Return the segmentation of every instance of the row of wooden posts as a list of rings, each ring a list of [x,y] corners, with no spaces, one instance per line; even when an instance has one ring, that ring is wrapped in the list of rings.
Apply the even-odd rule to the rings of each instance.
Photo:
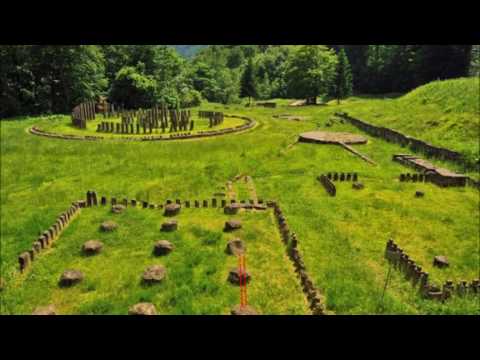
[[[114,117],[121,117],[121,123],[117,124],[114,122],[103,122],[97,126],[97,132],[130,133],[141,133],[140,129],[143,128],[143,133],[152,133],[152,129],[161,129],[164,133],[168,127],[170,132],[185,131],[193,131],[195,125],[190,110],[170,110],[166,105],[156,106],[150,109],[130,110],[124,110],[120,107],[107,103],[105,103],[98,107],[103,110],[104,119]],[[87,128],[87,121],[94,120],[97,106],[96,101],[89,101],[76,106],[72,112],[72,125],[83,130]],[[199,111],[198,118],[209,118],[209,128],[211,128],[224,122],[224,114],[220,112],[206,111]]]
[[[211,128],[218,125],[222,124],[224,121],[224,114],[220,112],[206,111],[199,111],[198,115],[200,119],[201,118],[208,118],[209,120],[209,127]]]
[[[71,115],[72,125],[78,128],[82,129],[86,129],[88,120],[95,120],[95,110],[96,105],[95,101],[87,101],[89,102],[82,103],[76,106],[73,110]]]

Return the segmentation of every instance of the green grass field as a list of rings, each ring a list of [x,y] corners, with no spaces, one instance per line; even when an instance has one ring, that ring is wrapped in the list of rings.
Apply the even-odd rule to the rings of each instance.
[[[6,295],[7,313],[29,314],[38,306],[54,304],[61,314],[126,314],[130,306],[139,302],[153,302],[161,314],[228,314],[239,301],[239,287],[227,282],[228,271],[238,265],[237,257],[225,254],[227,241],[239,236],[246,244],[248,269],[252,277],[249,289],[250,304],[262,314],[305,314],[308,309],[291,264],[286,256],[271,213],[261,212],[240,214],[234,218],[242,220],[243,228],[233,233],[223,233],[224,222],[232,217],[223,214],[222,209],[184,209],[178,218],[179,230],[173,233],[160,233],[160,225],[165,219],[161,210],[128,208],[124,213],[117,215],[111,213],[109,207],[85,209],[55,244],[36,261],[32,271],[19,278]],[[160,285],[146,286],[141,283],[141,275],[146,267],[159,264],[167,268],[167,278]],[[60,288],[57,284],[62,271],[73,268],[85,273],[85,280],[77,286],[70,288]],[[81,254],[81,247],[88,239],[98,239],[104,243],[104,248],[99,255],[86,257]],[[169,256],[157,257],[152,254],[153,246],[159,239],[171,241],[176,248]],[[111,233],[102,233],[98,226],[107,219],[119,223],[118,231]]]
[[[396,271],[385,293],[383,308],[379,304],[389,266],[383,256],[387,240],[392,237],[415,260],[428,271],[433,282],[439,284],[445,280],[478,279],[480,255],[478,230],[480,226],[479,191],[472,188],[439,188],[432,184],[399,183],[398,174],[411,170],[391,161],[393,153],[406,153],[402,147],[366,135],[369,144],[353,146],[379,164],[371,165],[339,147],[331,145],[294,144],[300,132],[316,130],[361,132],[352,126],[335,120],[332,127],[325,127],[336,111],[343,110],[370,122],[391,125],[389,115],[397,109],[395,124],[422,123],[440,114],[446,119],[465,116],[461,131],[448,132],[443,128],[430,134],[424,130],[409,134],[442,146],[477,151],[472,132],[479,123],[471,112],[432,112],[429,104],[410,102],[408,109],[391,103],[405,101],[408,97],[391,100],[356,98],[335,105],[289,108],[285,99],[277,109],[251,108],[205,104],[202,109],[249,116],[258,122],[258,127],[248,132],[192,141],[139,143],[83,142],[41,138],[27,133],[25,129],[40,122],[36,117],[1,122],[1,233],[2,276],[5,282],[2,311],[9,313],[30,313],[35,306],[49,300],[58,302],[66,313],[125,313],[127,304],[142,299],[154,301],[160,313],[172,314],[226,313],[238,300],[238,289],[229,288],[224,280],[230,259],[223,254],[224,236],[216,244],[202,245],[202,239],[216,238],[223,214],[208,211],[172,238],[181,247],[164,262],[172,271],[170,279],[158,289],[146,290],[137,285],[139,273],[150,260],[151,245],[158,237],[159,215],[146,215],[148,210],[124,214],[130,228],[120,239],[105,239],[117,248],[81,264],[78,248],[86,238],[96,236],[96,223],[107,214],[100,210],[82,214],[71,226],[54,248],[36,261],[27,276],[18,276],[17,255],[30,248],[31,244],[73,200],[84,198],[86,190],[94,189],[101,195],[134,198],[159,203],[169,199],[210,199],[215,192],[225,192],[225,183],[241,173],[253,177],[259,198],[278,200],[293,231],[297,233],[301,252],[309,274],[326,298],[328,309],[338,314],[479,314],[478,298],[453,298],[444,303],[423,300]],[[298,280],[291,270],[281,277],[275,269],[290,265],[271,217],[255,214],[251,229],[244,236],[255,245],[248,258],[253,270],[266,276],[249,287],[249,301],[265,313],[309,313]],[[350,183],[338,183],[337,197],[330,198],[315,177],[329,171],[357,172],[365,190],[353,190]],[[72,264],[83,266],[95,276],[68,293],[54,288],[61,269]],[[431,266],[434,255],[446,255],[452,265],[442,271]],[[309,118],[299,122],[272,118],[276,114],[302,115]],[[246,185],[234,183],[238,196],[248,196]],[[210,265],[217,270],[214,276],[202,276]],[[426,192],[423,200],[413,197],[417,189]],[[117,271],[123,274],[121,280],[109,281]],[[455,170],[455,164],[432,161]],[[173,282],[183,283],[174,295]],[[273,284],[261,286],[266,279]],[[198,272],[190,268],[197,263]],[[117,291],[127,285],[128,291]],[[398,130],[409,130],[398,125]]]

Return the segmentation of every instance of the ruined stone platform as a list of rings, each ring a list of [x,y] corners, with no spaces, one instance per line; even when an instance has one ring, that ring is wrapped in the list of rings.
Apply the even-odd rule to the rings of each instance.
[[[350,133],[336,132],[313,131],[311,132],[307,132],[300,134],[299,139],[300,142],[316,143],[323,144],[365,144],[368,142],[367,138],[360,135]]]

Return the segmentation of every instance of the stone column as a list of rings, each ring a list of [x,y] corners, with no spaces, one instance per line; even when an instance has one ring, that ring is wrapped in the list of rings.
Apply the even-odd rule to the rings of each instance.
[[[19,259],[18,257],[20,271],[22,272],[29,266],[31,259],[30,254],[29,252],[25,252],[21,254],[20,253]]]

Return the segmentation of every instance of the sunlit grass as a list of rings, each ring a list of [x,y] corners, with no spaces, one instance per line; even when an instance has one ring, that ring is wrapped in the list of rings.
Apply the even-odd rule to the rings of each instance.
[[[278,200],[287,217],[291,229],[298,234],[300,249],[311,277],[325,295],[328,307],[340,314],[413,313],[478,313],[478,300],[453,298],[444,304],[423,301],[400,274],[394,273],[380,311],[379,302],[388,268],[383,256],[386,241],[391,237],[430,273],[433,282],[478,278],[479,191],[469,188],[442,189],[430,184],[399,183],[398,174],[411,170],[391,161],[393,153],[405,153],[406,149],[368,136],[370,143],[354,147],[377,162],[375,167],[336,146],[305,144],[292,145],[300,133],[314,129],[361,132],[352,126],[335,121],[332,127],[325,126],[340,108],[369,121],[383,121],[385,113],[396,111],[406,123],[411,113],[428,115],[437,114],[420,105],[416,109],[390,107],[392,101],[361,99],[336,105],[290,108],[285,100],[277,109],[249,108],[239,105],[204,104],[203,109],[250,116],[259,122],[259,126],[250,132],[196,141],[161,143],[72,142],[31,136],[24,130],[40,121],[34,118],[1,123],[1,236],[3,276],[8,284],[4,296],[10,303],[4,308],[27,313],[36,305],[57,298],[63,311],[82,313],[125,313],[127,304],[144,299],[156,302],[162,313],[224,313],[238,300],[237,289],[222,288],[225,284],[223,271],[232,259],[225,258],[218,244],[202,245],[203,231],[215,233],[223,217],[222,213],[193,221],[178,240],[183,246],[171,258],[182,256],[174,266],[175,296],[166,283],[155,290],[138,288],[138,277],[149,258],[150,246],[158,234],[158,219],[126,214],[125,221],[130,222],[128,235],[118,243],[118,254],[109,249],[101,257],[89,259],[92,269],[98,269],[98,278],[89,276],[85,283],[70,291],[79,297],[74,301],[64,292],[53,290],[61,269],[68,264],[80,266],[83,259],[77,255],[84,236],[94,236],[98,222],[85,213],[70,227],[54,249],[34,266],[26,287],[16,271],[18,253],[29,249],[39,232],[49,227],[60,212],[66,209],[73,200],[83,198],[87,189],[95,189],[99,195],[134,198],[159,203],[169,199],[210,199],[238,174],[247,174],[253,177],[259,198]],[[290,262],[278,259],[286,254],[270,218],[251,219],[255,232],[242,234],[247,240],[258,244],[249,254],[248,263],[262,271],[258,283],[252,282],[250,299],[265,313],[299,313],[305,311],[303,294],[295,277],[282,278],[280,268],[291,266]],[[360,191],[353,190],[350,183],[338,183],[338,196],[330,199],[315,177],[329,171],[358,172],[365,189]],[[432,267],[432,257],[440,254],[449,257],[452,266],[442,271]],[[297,122],[272,118],[275,113],[308,116],[307,120]],[[458,132],[454,141],[466,148],[475,148],[470,135],[460,136]],[[119,269],[115,259],[125,265],[117,282],[101,280],[114,278],[112,269]],[[247,187],[241,182],[234,186],[241,197],[248,196]],[[414,199],[415,190],[425,191],[425,199]],[[449,142],[440,137],[434,143],[449,147]],[[203,276],[216,268],[218,278]],[[283,286],[296,300],[283,296]],[[455,169],[452,163],[432,162]],[[428,141],[429,132],[417,135]],[[152,224],[152,230],[144,230],[144,224]],[[263,287],[263,280],[273,285]]]

